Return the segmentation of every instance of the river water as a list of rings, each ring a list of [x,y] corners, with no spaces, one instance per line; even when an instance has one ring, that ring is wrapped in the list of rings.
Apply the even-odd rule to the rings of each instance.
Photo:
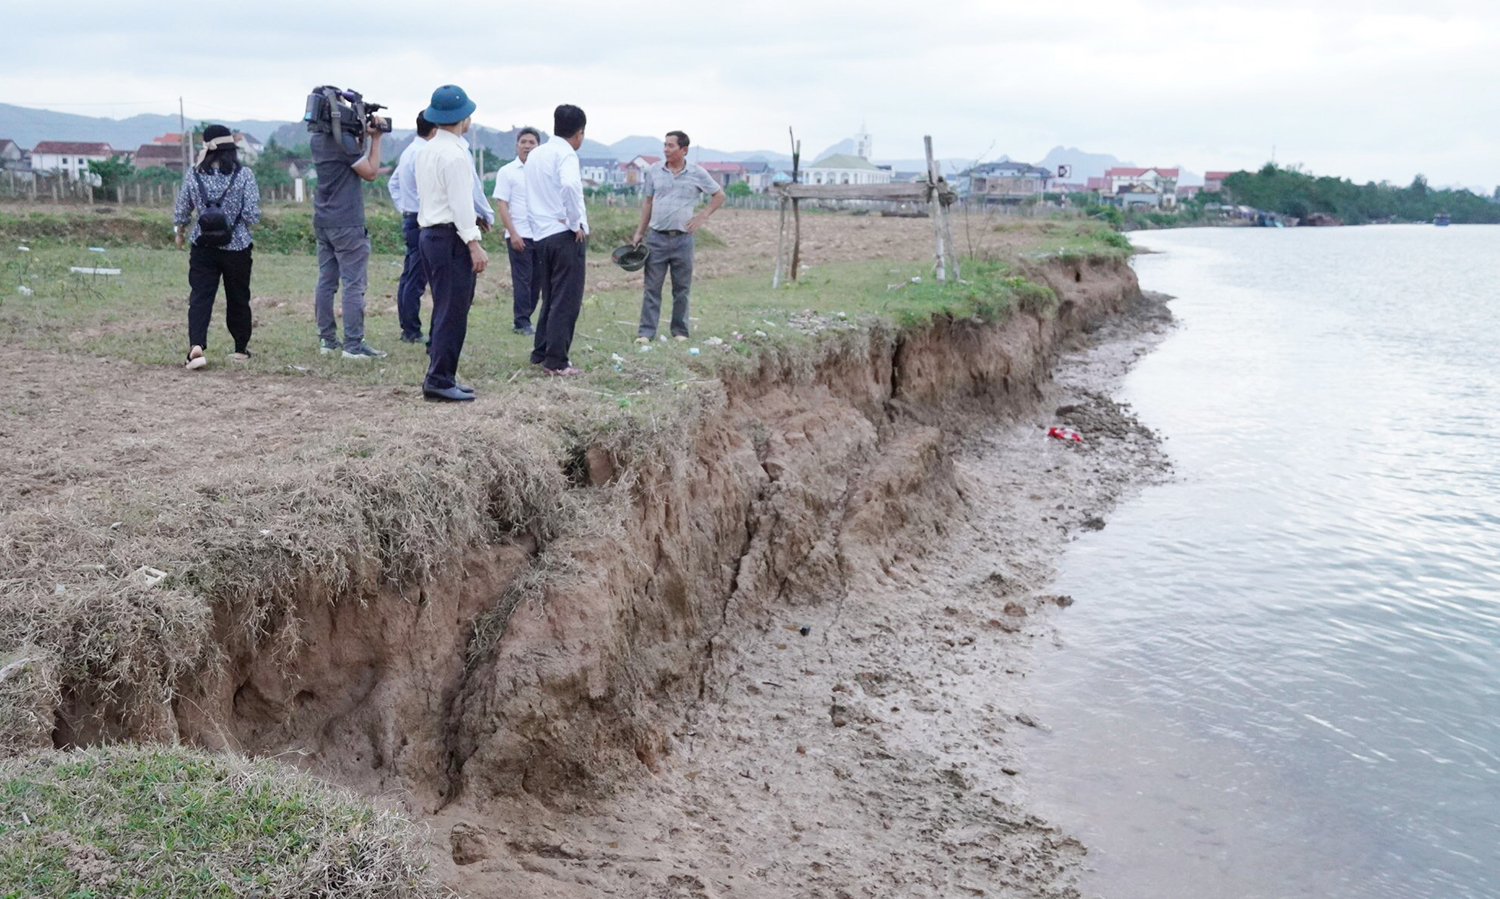
[[[1087,892],[1115,899],[1297,897],[1500,897],[1500,226],[1388,226],[1321,229],[1198,229],[1133,235],[1134,242],[1159,254],[1136,257],[1142,287],[1171,294],[1180,327],[1128,375],[1120,399],[1165,436],[1177,475],[1116,509],[1105,529],[1078,539],[1064,556],[1058,589],[1078,602],[1059,618],[1060,648],[1041,654],[1029,690],[1044,731],[1030,740],[1026,777],[1039,809],[1091,847]]]

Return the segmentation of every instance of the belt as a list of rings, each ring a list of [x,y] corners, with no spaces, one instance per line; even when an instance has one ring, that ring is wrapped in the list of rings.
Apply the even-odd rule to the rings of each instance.
[[[418,216],[418,212],[403,212],[402,214],[403,218],[414,218]]]
[[[657,233],[669,236],[679,236],[690,233],[684,230],[670,229],[651,229]]]
[[[430,230],[439,229],[457,231],[456,225],[452,223],[442,223],[429,226],[424,226],[424,230]]]

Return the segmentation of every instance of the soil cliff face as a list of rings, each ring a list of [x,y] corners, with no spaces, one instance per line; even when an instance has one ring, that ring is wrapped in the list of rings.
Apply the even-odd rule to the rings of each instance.
[[[841,604],[862,585],[883,578],[894,555],[914,556],[941,536],[962,496],[945,448],[947,430],[1031,407],[1062,344],[1139,294],[1135,276],[1125,261],[1053,262],[1031,273],[1056,291],[1060,306],[1050,315],[1015,314],[1003,324],[941,320],[916,333],[871,336],[866,351],[841,355],[794,379],[771,372],[712,385],[708,412],[683,439],[687,451],[671,465],[637,473],[622,534],[579,542],[574,556],[582,577],[516,607],[495,645],[470,656],[477,618],[499,601],[538,559],[532,544],[475,547],[449,575],[402,589],[369,583],[359,601],[332,604],[310,587],[293,605],[298,645],[289,645],[274,621],[267,637],[250,646],[221,627],[222,665],[207,680],[183,685],[171,708],[154,719],[161,734],[262,755],[279,755],[365,791],[404,795],[418,813],[524,795],[546,798],[607,790],[618,777],[658,765],[687,704],[698,698],[709,673],[733,678],[736,647],[718,639],[728,621],[759,617],[780,604]],[[608,459],[590,459],[590,480],[618,478]]]

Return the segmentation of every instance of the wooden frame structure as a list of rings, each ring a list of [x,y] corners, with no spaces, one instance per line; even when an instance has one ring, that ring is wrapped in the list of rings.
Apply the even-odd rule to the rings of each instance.
[[[933,154],[931,136],[925,136],[924,141],[928,171],[926,180],[917,182],[855,185],[812,185],[800,183],[800,143],[792,137],[793,183],[773,186],[772,190],[779,197],[780,225],[772,289],[780,287],[784,279],[796,282],[800,267],[800,200],[857,200],[928,203],[934,228],[934,270],[936,281],[946,281],[950,271],[955,279],[961,277],[946,209],[958,199],[940,173]],[[791,211],[790,256],[788,260],[788,207]]]

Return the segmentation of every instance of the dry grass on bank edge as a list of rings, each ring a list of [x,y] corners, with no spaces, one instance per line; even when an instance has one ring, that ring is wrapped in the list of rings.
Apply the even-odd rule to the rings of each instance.
[[[461,431],[435,432],[412,420],[392,422],[378,452],[352,457],[323,451],[341,437],[332,433],[288,456],[215,470],[186,472],[180,481],[136,485],[128,495],[91,496],[14,511],[0,523],[0,648],[24,647],[48,680],[87,685],[93,695],[141,712],[169,699],[177,683],[217,660],[212,634],[216,607],[225,607],[235,639],[253,647],[275,630],[281,642],[273,650],[287,657],[297,648],[290,605],[300,588],[338,600],[375,584],[416,584],[461,548],[527,535],[543,544],[567,528],[582,501],[568,492],[562,451],[553,433],[509,418],[477,420]],[[0,733],[25,732],[22,722],[29,710],[0,703]],[[32,742],[49,743],[50,726]]]
[[[46,752],[29,758],[0,762],[0,896],[37,897],[151,896],[155,899],[198,899],[210,896],[305,897],[336,896],[351,899],[422,899],[453,896],[428,872],[421,831],[403,818],[273,761],[252,761],[179,749],[119,746],[71,753]]]

